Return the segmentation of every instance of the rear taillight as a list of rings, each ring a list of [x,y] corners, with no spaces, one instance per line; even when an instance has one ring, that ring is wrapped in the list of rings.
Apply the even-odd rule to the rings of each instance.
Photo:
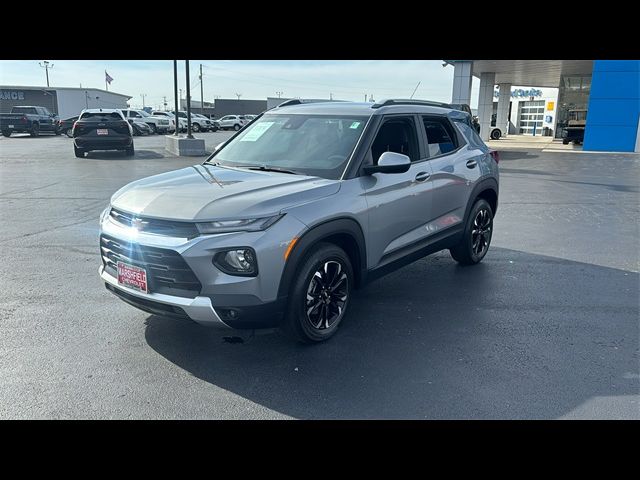
[[[499,160],[499,155],[498,151],[493,150],[489,152],[491,156],[498,165],[500,158]]]

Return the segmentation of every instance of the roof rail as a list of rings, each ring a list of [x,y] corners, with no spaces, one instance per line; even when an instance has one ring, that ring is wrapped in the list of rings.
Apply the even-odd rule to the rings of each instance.
[[[397,105],[411,105],[432,106],[446,108],[452,108],[449,104],[440,102],[429,101],[425,100],[401,99],[383,99],[378,102],[374,103],[371,108],[379,108],[384,106]]]
[[[290,99],[278,105],[273,108],[278,108],[286,106],[304,104],[310,103],[329,102],[345,102],[342,100],[336,100],[314,99]]]

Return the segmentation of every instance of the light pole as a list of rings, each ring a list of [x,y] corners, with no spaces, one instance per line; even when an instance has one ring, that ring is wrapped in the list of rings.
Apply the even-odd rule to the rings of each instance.
[[[204,115],[204,111],[203,92],[203,83],[202,64],[200,64],[200,80],[201,100],[201,114]]]
[[[175,111],[174,119],[175,121],[175,131],[174,133],[176,137],[178,137],[180,128],[179,127],[179,110],[178,83],[178,79],[177,60],[174,60],[174,89]]]
[[[240,93],[235,93],[235,94],[238,98],[239,101],[241,99],[239,98],[243,95]]]
[[[48,70],[49,68],[53,69],[54,65],[55,64],[50,64],[50,62],[45,60],[46,61],[40,62],[39,61],[39,65],[43,68],[45,68],[46,75],[47,87],[49,87],[50,86],[49,81]]]
[[[144,109],[146,105],[145,104],[145,98],[147,95],[148,94],[141,93],[140,96],[141,94],[143,105],[143,109]]]
[[[191,107],[190,102],[191,98],[190,91],[190,79],[189,64],[189,60],[185,60],[186,78],[186,91],[187,113],[187,138],[191,139],[194,138],[191,131]]]
[[[284,93],[281,91],[277,91],[276,93],[279,99],[280,97],[281,99],[281,95]]]

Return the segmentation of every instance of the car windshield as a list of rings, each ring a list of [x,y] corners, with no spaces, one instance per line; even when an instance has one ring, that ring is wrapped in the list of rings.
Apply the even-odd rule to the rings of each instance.
[[[207,162],[236,167],[259,167],[291,170],[296,173],[332,179],[340,179],[353,150],[365,127],[367,117],[353,116],[280,114],[276,115],[265,115],[241,132],[220,150],[212,155]]]
[[[150,115],[146,111],[142,111],[142,110],[138,112],[141,116],[145,117],[149,117]]]

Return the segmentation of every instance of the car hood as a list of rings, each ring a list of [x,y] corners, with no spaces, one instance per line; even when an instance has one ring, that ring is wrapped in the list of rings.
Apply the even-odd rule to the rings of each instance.
[[[219,219],[245,218],[275,215],[285,208],[305,203],[337,193],[340,187],[340,181],[307,176],[203,165],[196,165],[189,167],[153,176],[130,183],[116,192],[111,199],[111,206],[136,215],[175,220],[204,221]]]

